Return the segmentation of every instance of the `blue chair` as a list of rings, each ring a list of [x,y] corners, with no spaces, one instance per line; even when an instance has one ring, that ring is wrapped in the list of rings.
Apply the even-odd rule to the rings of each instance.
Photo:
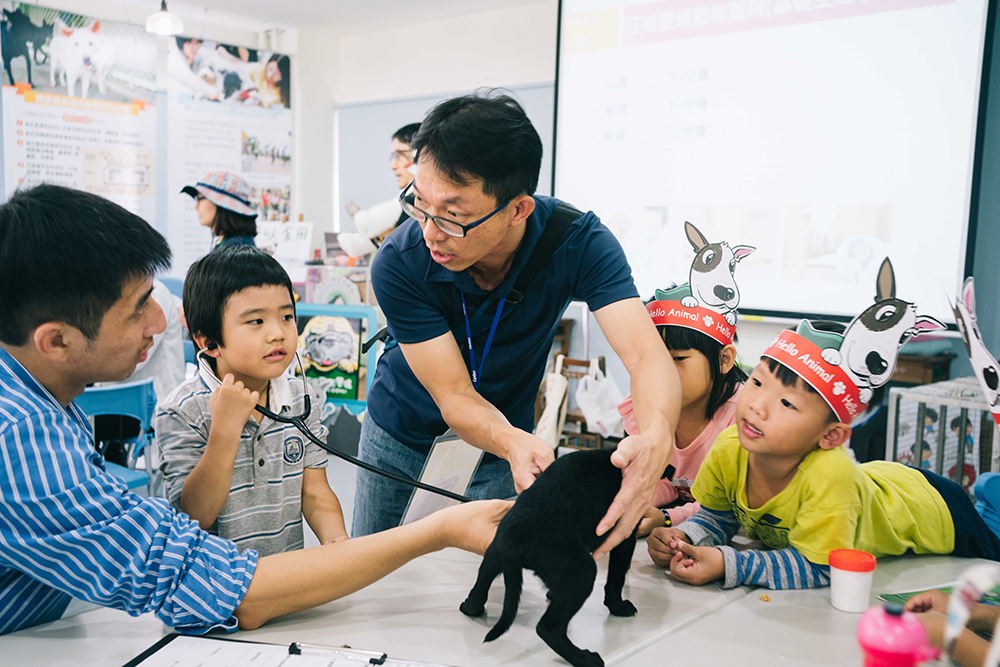
[[[170,277],[160,277],[159,279],[168,289],[171,293],[179,299],[181,299],[183,295],[183,279]]]
[[[197,365],[198,362],[194,343],[189,338],[185,338],[182,343],[184,354],[185,363],[191,363]]]
[[[159,279],[178,300],[182,299],[183,293],[183,280],[179,278],[167,277],[160,277]],[[196,351],[193,342],[187,338],[183,339],[183,346],[185,362],[197,364]]]
[[[89,387],[76,399],[76,403],[87,416],[92,417],[103,415],[115,415],[128,416],[138,420],[140,427],[139,435],[127,441],[132,445],[128,455],[128,468],[106,461],[107,471],[124,480],[129,489],[146,486],[150,496],[153,495],[149,476],[152,471],[152,458],[149,446],[152,441],[152,420],[157,399],[153,385],[153,378],[140,381],[99,387]],[[146,471],[135,470],[135,463],[141,455],[145,457]]]

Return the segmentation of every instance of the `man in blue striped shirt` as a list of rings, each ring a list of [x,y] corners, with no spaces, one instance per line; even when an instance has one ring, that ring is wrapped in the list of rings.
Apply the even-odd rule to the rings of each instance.
[[[187,632],[257,627],[271,618],[321,604],[362,588],[419,555],[451,546],[483,553],[509,503],[475,503],[440,512],[420,522],[366,538],[262,558],[252,549],[239,554],[234,544],[204,532],[186,515],[174,512],[163,499],[136,496],[106,470],[94,447],[87,419],[73,401],[92,382],[127,379],[165,326],[164,313],[151,297],[153,273],[169,266],[170,252],[164,238],[138,217],[101,197],[56,186],[44,185],[17,193],[0,208],[0,635],[60,618],[73,597],[139,614],[154,611],[165,623]]]

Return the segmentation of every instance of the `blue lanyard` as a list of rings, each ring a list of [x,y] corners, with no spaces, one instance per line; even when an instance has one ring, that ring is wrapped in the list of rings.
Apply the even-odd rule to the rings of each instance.
[[[483,352],[481,363],[477,371],[472,339],[471,329],[467,313],[466,304],[464,293],[460,291],[462,301],[463,313],[467,334],[467,339],[472,377],[474,389],[478,390],[478,385],[482,375],[482,371],[494,337],[494,335],[501,317],[506,298],[505,296],[499,303]]]

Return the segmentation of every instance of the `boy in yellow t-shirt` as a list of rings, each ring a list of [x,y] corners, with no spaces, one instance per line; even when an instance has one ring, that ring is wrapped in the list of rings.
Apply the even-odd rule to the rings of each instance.
[[[736,404],[736,424],[720,434],[701,467],[691,491],[703,509],[678,527],[655,529],[646,544],[655,563],[670,568],[673,577],[697,585],[723,578],[725,587],[763,585],[776,589],[817,587],[829,585],[828,553],[837,548],[857,548],[878,556],[898,555],[911,551],[1000,560],[1000,542],[983,521],[962,489],[955,483],[927,471],[882,461],[857,465],[843,447],[851,436],[850,421],[865,407],[860,398],[865,395],[850,370],[825,360],[830,350],[840,351],[845,336],[817,329],[805,321],[794,331],[783,331],[754,370]],[[762,541],[771,551],[738,551],[726,545],[741,526],[750,538]]]

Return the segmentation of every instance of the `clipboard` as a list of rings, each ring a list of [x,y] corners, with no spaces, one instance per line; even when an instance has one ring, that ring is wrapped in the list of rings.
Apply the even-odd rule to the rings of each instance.
[[[484,451],[464,442],[450,428],[445,434],[436,438],[429,453],[418,481],[462,495],[466,494],[483,455]],[[442,509],[458,504],[458,501],[420,489],[414,489],[403,515],[400,525],[407,525]]]
[[[140,655],[127,663],[123,667],[166,667],[170,665],[208,664],[218,667],[320,667],[363,667],[367,665],[380,665],[386,667],[450,667],[440,664],[390,658],[384,653],[341,647],[326,646],[294,642],[287,646],[279,644],[262,643],[211,636],[193,636],[174,633],[164,637]]]

